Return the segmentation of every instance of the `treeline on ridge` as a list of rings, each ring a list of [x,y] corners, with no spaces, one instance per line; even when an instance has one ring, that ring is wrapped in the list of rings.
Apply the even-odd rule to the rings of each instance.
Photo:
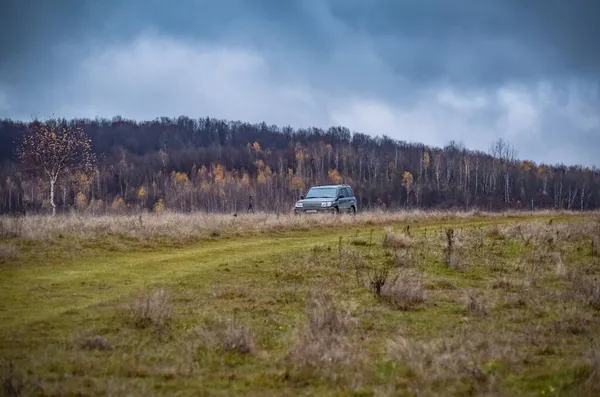
[[[98,157],[97,169],[90,174],[78,173],[58,181],[55,199],[58,211],[76,211],[93,214],[172,210],[179,211],[239,212],[247,209],[249,195],[253,195],[255,211],[290,212],[295,200],[313,184],[347,183],[353,186],[361,208],[479,209],[483,210],[522,209],[555,209],[590,210],[600,207],[600,170],[574,165],[546,165],[518,159],[513,147],[500,139],[492,142],[488,152],[468,150],[464,145],[452,141],[442,148],[394,140],[385,136],[372,137],[343,127],[299,129],[205,118],[194,119],[183,117],[140,122],[120,118],[106,119],[47,120],[51,122],[82,127],[92,140],[93,148]],[[28,123],[0,119],[0,212],[46,212],[49,208],[49,185],[42,175],[29,175],[20,168],[15,152],[16,146],[27,131]]]

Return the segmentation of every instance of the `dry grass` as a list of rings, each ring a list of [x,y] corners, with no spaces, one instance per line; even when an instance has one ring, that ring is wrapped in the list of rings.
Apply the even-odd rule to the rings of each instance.
[[[600,256],[600,236],[592,236],[591,245],[592,254],[596,256]]]
[[[410,382],[412,390],[416,395],[506,395],[498,392],[499,379],[495,373],[499,363],[517,363],[523,359],[523,354],[516,350],[510,335],[503,336],[499,334],[490,335],[484,332],[466,326],[459,330],[457,336],[448,336],[425,341],[400,335],[389,341],[388,356],[406,370],[405,375]]]
[[[186,214],[166,212],[162,214],[145,213],[138,215],[105,215],[101,216],[77,215],[59,215],[55,217],[39,215],[28,216],[19,218],[0,216],[0,237],[17,237],[29,240],[49,241],[68,236],[76,236],[81,239],[101,238],[110,235],[118,235],[133,239],[155,238],[160,236],[169,237],[175,240],[183,240],[232,235],[244,232],[250,234],[281,230],[304,230],[308,228],[350,225],[381,225],[396,222],[417,222],[431,220],[456,220],[476,217],[480,219],[500,219],[515,216],[521,217],[560,216],[579,215],[575,212],[557,212],[550,211],[489,213],[474,211],[427,211],[416,210],[408,211],[381,212],[377,211],[362,212],[354,216],[341,215],[337,216],[322,214],[306,216],[296,216],[289,214],[270,214],[266,213],[242,214],[236,217],[227,214],[191,213]],[[398,244],[408,243],[408,239],[403,236]]]
[[[399,234],[394,232],[392,228],[386,228],[383,239],[382,244],[383,249],[384,248],[396,249],[409,248],[413,242],[408,234]]]
[[[331,293],[321,292],[310,292],[306,307],[306,323],[295,336],[295,340],[286,357],[286,361],[290,367],[291,376],[296,378],[306,376],[316,370],[322,370],[326,367],[348,364],[355,358],[356,351],[352,349],[352,345],[349,336],[352,331],[353,322],[350,311],[335,302]]]
[[[411,274],[407,272],[402,272],[395,277],[391,282],[385,284],[381,292],[381,296],[399,309],[405,311],[412,310],[422,306],[426,301],[426,292],[424,286],[424,276],[422,273],[418,274]]]
[[[0,262],[1,264],[3,260],[11,260],[18,259],[19,257],[20,252],[18,247],[13,244],[9,243],[0,243]]]
[[[130,304],[129,311],[132,322],[136,328],[141,328],[154,327],[157,332],[162,333],[170,323],[172,312],[172,307],[168,298],[168,292],[162,288],[154,291],[144,291],[139,295],[135,301]]]
[[[467,312],[471,315],[478,316],[487,316],[489,313],[488,305],[484,298],[474,290],[470,288],[467,292],[465,296],[465,304]]]
[[[194,332],[201,346],[206,349],[222,353],[225,352],[243,354],[251,354],[255,353],[257,348],[254,337],[247,327],[241,324],[234,317],[229,319],[219,319],[215,321],[211,321],[206,325],[195,327]]]
[[[415,260],[414,255],[411,251],[407,250],[396,250],[393,255],[393,261],[396,267],[401,268],[409,268],[415,266]]]
[[[84,350],[112,350],[112,345],[108,342],[104,336],[98,335],[94,335],[92,336],[82,337],[79,341],[79,347]]]

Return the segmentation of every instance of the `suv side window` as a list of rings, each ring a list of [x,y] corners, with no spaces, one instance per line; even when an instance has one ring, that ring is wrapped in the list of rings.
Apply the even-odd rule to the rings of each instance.
[[[344,196],[350,198],[355,196],[354,195],[354,194],[351,188],[349,187],[344,188],[346,189],[347,195]]]
[[[344,198],[348,198],[349,196],[348,197],[348,192],[347,188],[340,188],[339,194],[343,196]]]

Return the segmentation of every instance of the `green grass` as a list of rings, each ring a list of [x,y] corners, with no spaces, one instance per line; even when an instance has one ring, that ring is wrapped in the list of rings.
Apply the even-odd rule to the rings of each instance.
[[[600,224],[590,217],[546,214],[538,217],[471,217],[411,220],[410,236],[405,234],[408,221],[367,222],[288,230],[280,227],[253,235],[240,230],[178,241],[161,235],[140,238],[112,233],[106,237],[74,234],[50,239],[32,239],[15,233],[0,240],[6,254],[0,257],[0,367],[5,394],[38,395],[341,395],[421,395],[592,396],[600,392],[600,357],[597,353],[600,317],[600,259],[592,246],[593,237],[600,235]],[[380,296],[370,288],[369,279],[387,272]],[[447,228],[455,229],[454,249],[449,257],[445,253]],[[385,229],[389,227],[387,244],[382,244]],[[397,275],[405,281],[393,283]]]

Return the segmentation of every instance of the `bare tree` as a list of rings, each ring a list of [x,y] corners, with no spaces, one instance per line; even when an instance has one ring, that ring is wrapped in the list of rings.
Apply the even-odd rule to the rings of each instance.
[[[501,138],[493,142],[490,148],[490,153],[502,166],[504,174],[504,193],[505,203],[510,203],[510,168],[515,162],[517,158],[517,152],[514,147]]]
[[[93,169],[96,159],[92,151],[91,139],[86,134],[82,128],[69,126],[52,122],[40,122],[36,121],[29,124],[28,129],[28,134],[24,135],[17,152],[20,160],[24,167],[30,172],[45,178],[50,182],[50,203],[52,207],[52,214],[56,215],[55,191],[56,183],[60,177],[71,174],[77,171],[88,172]]]

